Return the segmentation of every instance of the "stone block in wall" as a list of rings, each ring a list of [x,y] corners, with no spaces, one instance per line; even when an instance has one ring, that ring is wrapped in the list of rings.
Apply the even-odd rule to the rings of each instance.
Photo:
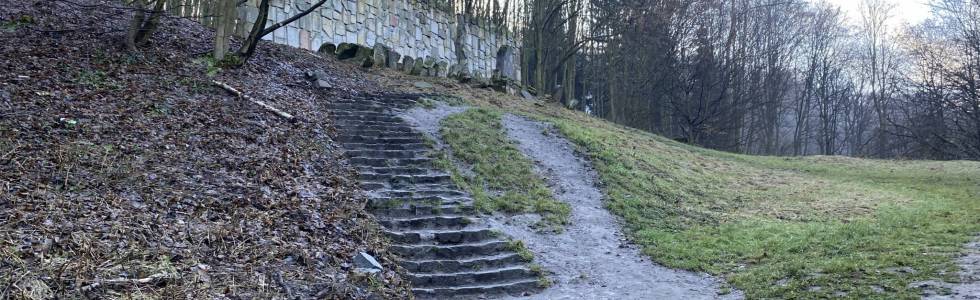
[[[502,46],[497,52],[495,59],[495,69],[499,71],[502,77],[512,79],[519,79],[516,72],[517,66],[517,53],[515,48],[510,46]]]
[[[373,50],[373,59],[376,66],[381,67],[387,67],[389,58],[388,55],[389,49],[382,43],[375,43]]]
[[[310,32],[307,30],[303,29],[299,29],[298,32],[299,42],[300,48],[308,50],[312,50],[311,43],[311,39]]]
[[[334,27],[334,32],[333,30],[334,35],[338,36],[342,36],[346,34],[347,33],[347,29],[345,25],[339,22],[330,22],[332,23]]]
[[[387,58],[387,66],[388,68],[397,69],[401,56],[399,53],[391,49],[388,49]]]
[[[448,77],[452,78],[457,76],[459,71],[459,65],[457,64],[453,64],[449,66],[447,72],[447,77]]]
[[[435,73],[433,76],[444,77],[448,76],[448,63],[444,61],[440,61],[435,64],[435,65],[433,69]]]
[[[287,45],[295,47],[300,47],[299,34],[299,30],[295,27],[287,26],[285,31],[286,33],[286,41]]]
[[[414,75],[417,76],[421,75],[425,73],[425,69],[423,59],[420,58],[415,60],[410,75]]]
[[[414,57],[408,56],[404,56],[401,63],[402,67],[402,71],[407,74],[410,74],[414,68],[415,64],[415,59],[412,58]]]

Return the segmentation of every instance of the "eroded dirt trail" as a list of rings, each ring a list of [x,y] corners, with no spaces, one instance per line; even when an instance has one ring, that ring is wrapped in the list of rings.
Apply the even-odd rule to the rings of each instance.
[[[587,162],[574,153],[574,146],[560,136],[548,125],[507,114],[503,121],[508,136],[517,142],[521,151],[535,162],[538,172],[547,179],[557,199],[572,205],[571,221],[562,234],[537,233],[517,222],[503,222],[508,224],[500,224],[507,234],[524,241],[536,256],[535,261],[553,274],[554,286],[530,298],[540,299],[741,299],[739,292],[719,295],[722,283],[718,279],[691,272],[670,269],[653,263],[623,237],[618,220],[603,207],[601,193],[596,186],[596,175]]]
[[[965,245],[965,249],[963,255],[956,260],[957,264],[962,268],[958,275],[959,275],[961,282],[956,284],[934,281],[919,283],[924,289],[924,299],[933,300],[967,300],[980,299],[980,235],[971,242]],[[948,292],[937,291],[943,288],[948,289]]]

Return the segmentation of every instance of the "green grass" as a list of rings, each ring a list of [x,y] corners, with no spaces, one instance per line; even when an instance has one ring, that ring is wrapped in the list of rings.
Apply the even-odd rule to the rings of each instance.
[[[957,267],[951,262],[964,243],[980,231],[980,162],[920,162],[869,160],[834,157],[779,158],[739,155],[703,149],[674,142],[655,135],[626,129],[597,120],[550,118],[567,137],[589,154],[605,185],[609,209],[624,218],[635,240],[644,246],[644,252],[667,266],[720,274],[751,298],[818,298],[831,297],[895,299],[917,298],[920,291],[909,288],[910,283],[934,278],[953,280],[941,274],[951,274]],[[898,272],[899,268],[912,268],[915,272]]]
[[[22,27],[26,25],[34,24],[35,20],[33,16],[27,15],[22,15],[16,18],[8,20],[0,20],[0,31],[13,32]]]
[[[954,260],[963,250],[963,245],[980,234],[980,162],[894,161],[821,156],[796,158],[739,155],[690,146],[663,137],[623,127],[554,105],[534,103],[494,92],[454,91],[476,106],[497,109],[552,123],[590,158],[601,179],[607,209],[624,219],[627,233],[656,261],[670,267],[709,272],[720,276],[751,299],[782,298],[916,299],[922,293],[909,284],[926,280],[956,281]],[[725,286],[721,293],[731,291]]]
[[[541,229],[560,230],[562,225],[567,223],[570,212],[569,205],[555,200],[542,179],[533,172],[533,163],[518,150],[506,135],[500,122],[500,113],[485,109],[473,109],[443,119],[440,132],[456,159],[471,167],[471,171],[464,174],[453,168],[453,164],[443,154],[437,159],[437,163],[453,172],[456,183],[465,188],[474,196],[475,207],[484,212],[500,211],[508,213],[537,213],[542,216]]]

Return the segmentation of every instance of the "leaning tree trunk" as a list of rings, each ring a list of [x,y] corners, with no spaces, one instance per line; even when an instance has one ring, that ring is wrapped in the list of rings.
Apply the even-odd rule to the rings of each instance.
[[[134,0],[134,5],[135,11],[128,30],[125,42],[127,49],[134,51],[139,47],[145,45],[156,30],[159,24],[159,18],[163,15],[165,0],[145,1],[147,0]],[[146,7],[151,3],[155,3],[148,16]]]

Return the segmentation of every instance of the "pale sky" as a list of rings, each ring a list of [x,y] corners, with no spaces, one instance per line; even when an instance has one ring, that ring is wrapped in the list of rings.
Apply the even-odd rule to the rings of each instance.
[[[928,0],[889,0],[896,5],[892,12],[893,18],[900,24],[904,23],[917,24],[929,17],[930,13],[930,8],[928,5]],[[860,11],[861,0],[827,0],[827,2],[840,6],[852,23],[857,24],[861,18]]]

